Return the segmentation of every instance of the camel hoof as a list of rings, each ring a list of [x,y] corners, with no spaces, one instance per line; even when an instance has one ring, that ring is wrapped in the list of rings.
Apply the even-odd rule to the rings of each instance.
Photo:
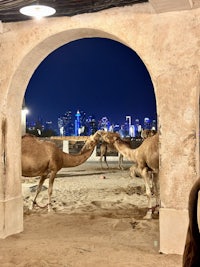
[[[137,178],[135,177],[137,176],[134,176],[131,172],[129,176],[133,179]]]
[[[29,210],[33,210],[35,205],[35,202],[33,200],[29,207]]]
[[[155,215],[158,215],[159,213],[159,209],[157,207],[154,212]]]
[[[53,209],[48,209],[48,214],[50,214],[54,213]]]
[[[160,214],[159,213],[159,205],[156,205],[156,206],[152,208],[152,213],[156,215]]]
[[[48,213],[52,213],[53,211],[52,205],[50,204],[48,204]]]
[[[152,212],[147,212],[147,214],[142,218],[145,220],[151,220],[152,218]]]

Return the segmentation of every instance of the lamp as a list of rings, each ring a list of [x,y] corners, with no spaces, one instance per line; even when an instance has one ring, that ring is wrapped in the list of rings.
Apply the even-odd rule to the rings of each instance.
[[[35,4],[36,5],[31,5],[23,7],[19,10],[21,14],[28,16],[34,17],[38,19],[42,18],[42,17],[54,15],[53,14],[57,11],[53,8],[45,5]]]
[[[26,117],[29,112],[29,111],[26,106],[25,103],[25,99],[23,99],[23,101],[21,113],[21,131],[23,136],[26,132]]]

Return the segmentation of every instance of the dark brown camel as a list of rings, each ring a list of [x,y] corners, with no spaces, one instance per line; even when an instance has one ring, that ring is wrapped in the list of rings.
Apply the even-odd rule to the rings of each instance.
[[[141,136],[144,140],[145,139],[156,134],[156,130],[154,130],[144,129],[143,131],[142,129]]]
[[[54,144],[53,142],[41,140],[36,137],[32,135],[24,135],[22,138],[22,176],[31,177],[40,176],[40,180],[37,189],[35,197],[31,208],[33,208],[36,203],[36,199],[42,188],[42,186],[46,178],[49,178],[48,199],[48,210],[51,211],[51,198],[53,187],[54,180],[58,171],[62,168],[73,167],[80,165],[86,161],[91,155],[96,145],[95,137],[91,136],[84,146],[81,153],[74,155],[65,153]]]
[[[189,199],[189,205],[188,209],[189,213],[189,224],[186,239],[184,252],[183,257],[183,267],[199,267],[200,265],[200,233],[198,223],[197,215],[198,199],[198,195],[200,188],[200,177],[194,184],[190,192]]]
[[[101,167],[103,170],[103,165],[102,160],[104,157],[104,161],[107,167],[108,169],[109,167],[107,160],[107,154],[110,152],[118,152],[115,147],[111,144],[109,144],[106,142],[102,142],[100,146],[100,161]],[[119,153],[118,167],[119,169],[123,169],[122,162],[123,164],[123,155]]]

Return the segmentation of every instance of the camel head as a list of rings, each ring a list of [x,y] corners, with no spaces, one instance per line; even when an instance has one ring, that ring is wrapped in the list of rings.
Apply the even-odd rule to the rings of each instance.
[[[94,148],[97,144],[98,143],[100,138],[101,138],[101,136],[98,130],[95,134],[89,136],[81,150],[81,154],[82,153],[89,150],[94,149]]]
[[[110,132],[102,131],[100,132],[101,138],[101,139],[107,143],[112,144],[116,141],[116,140],[121,139],[119,134],[114,132]]]

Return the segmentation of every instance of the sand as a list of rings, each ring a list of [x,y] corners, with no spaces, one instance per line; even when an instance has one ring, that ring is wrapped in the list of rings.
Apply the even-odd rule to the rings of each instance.
[[[42,209],[37,207],[33,210],[29,209],[31,202],[35,193],[33,192],[38,182],[38,178],[22,178],[22,188],[24,200],[24,231],[0,241],[0,267],[60,267],[136,267],[150,267],[155,266],[164,267],[177,267],[181,266],[182,257],[179,255],[165,255],[159,253],[159,216],[155,214],[153,220],[144,220],[143,217],[147,210],[147,199],[145,195],[144,181],[140,178],[131,178],[129,175],[129,164],[125,163],[125,170],[117,170],[117,163],[110,163],[110,169],[101,169],[99,163],[86,162],[80,166],[73,168],[64,168],[58,173],[54,183],[52,202],[53,204],[53,211],[49,214],[46,208]],[[45,206],[47,202],[47,195],[48,179],[44,185],[44,189],[38,197],[38,202],[41,206]]]

